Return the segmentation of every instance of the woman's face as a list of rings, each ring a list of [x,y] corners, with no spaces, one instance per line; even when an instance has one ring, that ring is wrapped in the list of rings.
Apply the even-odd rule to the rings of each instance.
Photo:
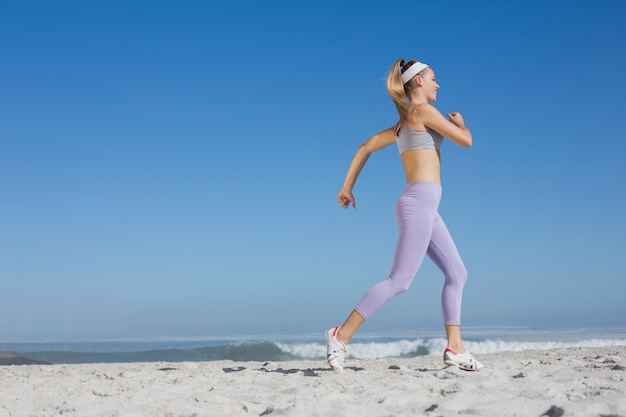
[[[436,82],[435,75],[431,68],[427,68],[424,74],[421,78],[422,78],[422,89],[429,103],[435,102],[437,97],[437,90],[439,89],[439,85]]]

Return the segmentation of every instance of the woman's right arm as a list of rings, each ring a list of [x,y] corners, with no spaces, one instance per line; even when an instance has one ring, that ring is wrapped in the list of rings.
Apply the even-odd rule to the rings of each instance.
[[[459,112],[448,113],[448,120],[434,107],[429,104],[425,104],[419,106],[419,115],[425,126],[437,132],[462,147],[471,147],[472,143],[472,135],[469,129],[465,127],[463,118]]]
[[[360,146],[355,155],[351,163],[345,178],[343,186],[337,197],[337,201],[343,208],[347,208],[350,204],[356,209],[355,199],[352,194],[352,190],[361,171],[365,165],[371,154],[388,146],[395,142],[394,126],[373,136]]]

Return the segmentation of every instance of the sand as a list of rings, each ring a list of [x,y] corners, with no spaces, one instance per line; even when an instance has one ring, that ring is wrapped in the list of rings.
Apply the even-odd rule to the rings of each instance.
[[[513,416],[556,417],[563,416],[626,417],[626,347],[560,349],[541,351],[506,352],[477,356],[487,366],[476,373],[444,367],[439,356],[395,359],[348,360],[344,374],[333,374],[323,361],[249,362],[217,361],[213,362],[84,364],[78,365],[20,365],[0,366],[0,416],[164,416],[271,416],[361,416]]]

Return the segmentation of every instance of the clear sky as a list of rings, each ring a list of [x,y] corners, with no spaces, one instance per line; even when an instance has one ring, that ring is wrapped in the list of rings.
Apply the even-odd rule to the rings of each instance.
[[[385,89],[386,74],[396,58],[417,59],[432,65],[440,85],[436,106],[443,113],[460,111],[474,136],[473,148],[463,150],[447,140],[442,147],[443,197],[440,208],[470,273],[464,296],[464,325],[624,325],[626,321],[626,135],[623,128],[626,111],[626,1],[444,1],[231,1],[0,1],[0,341],[52,339],[200,336],[213,334],[319,332],[342,321],[370,286],[388,276],[397,230],[392,210],[405,185],[396,147],[387,148],[371,157],[354,190],[358,210],[342,210],[335,200],[354,152],[369,136],[394,124],[398,117]],[[391,301],[362,328],[366,331],[441,327],[440,294],[443,277],[427,259],[409,291]]]

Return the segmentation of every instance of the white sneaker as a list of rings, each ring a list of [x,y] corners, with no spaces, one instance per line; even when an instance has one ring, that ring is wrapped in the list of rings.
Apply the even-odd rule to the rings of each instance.
[[[337,340],[336,337],[339,327],[335,327],[326,331],[325,335],[327,347],[327,359],[328,363],[333,371],[337,373],[343,372],[344,362],[345,356],[347,352],[347,347],[342,343]]]
[[[485,366],[474,358],[471,353],[467,352],[467,351],[461,354],[456,353],[451,349],[447,348],[444,352],[443,359],[445,365],[450,366],[455,366],[461,369],[471,371],[476,371]]]

